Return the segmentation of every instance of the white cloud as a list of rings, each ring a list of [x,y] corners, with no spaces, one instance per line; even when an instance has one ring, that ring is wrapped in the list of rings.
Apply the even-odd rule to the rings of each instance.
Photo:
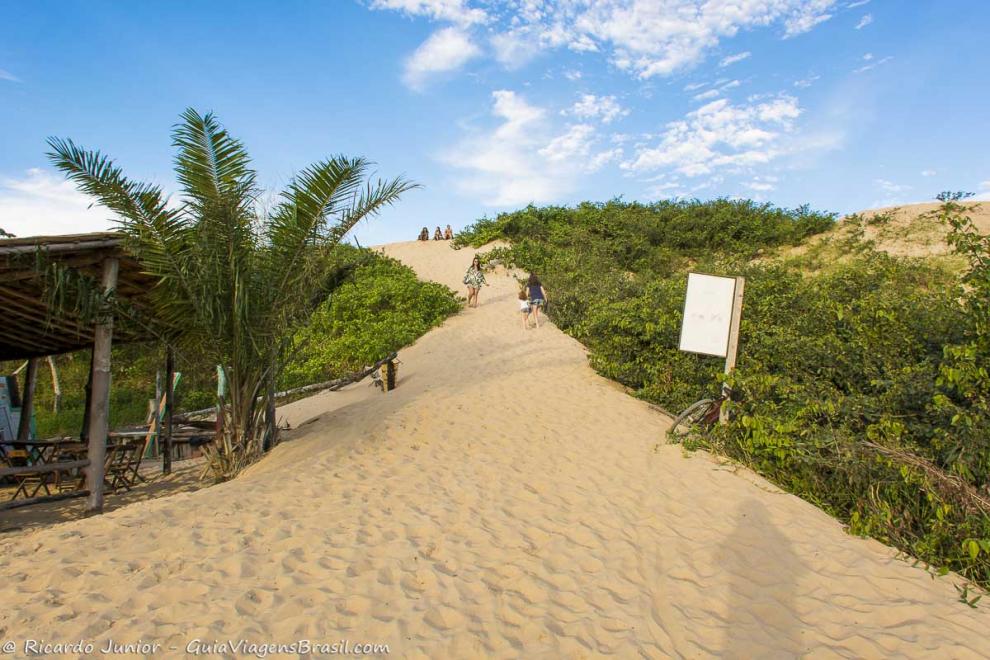
[[[613,65],[642,79],[668,75],[701,63],[720,43],[744,30],[782,26],[785,38],[796,36],[829,19],[836,0],[741,0],[729,3],[706,0],[574,0],[558,3],[531,0],[477,0],[473,3],[451,0],[373,0],[372,8],[398,10],[410,15],[448,21],[462,28],[485,23],[491,26],[489,39],[496,59],[509,68],[520,67],[545,49],[567,48],[576,52],[604,51]]]
[[[712,99],[720,96],[720,91],[713,89],[695,95],[691,98],[696,101],[700,101]]]
[[[569,80],[574,81],[580,80],[582,77],[582,72],[578,70],[566,70],[563,75]]]
[[[561,192],[560,181],[541,170],[533,155],[541,146],[536,134],[544,130],[541,124],[546,113],[543,109],[532,106],[510,90],[494,91],[492,114],[502,122],[489,134],[481,134],[465,140],[445,155],[444,160],[459,169],[467,171],[467,175],[459,182],[460,188],[466,193],[480,196],[486,205],[504,206],[548,201]]]
[[[586,171],[591,172],[597,171],[602,167],[612,162],[620,160],[624,154],[623,150],[620,146],[597,153],[593,155],[587,163],[585,167]]]
[[[0,178],[0,227],[15,236],[50,235],[104,231],[113,228],[112,213],[102,205],[90,208],[91,198],[76,190],[72,183],[51,172],[37,168],[31,168],[20,178]]]
[[[373,0],[370,6],[374,9],[399,11],[410,16],[425,17],[435,20],[451,22],[460,25],[469,25],[486,22],[488,18],[487,13],[480,9],[468,7],[464,0]]]
[[[720,67],[726,67],[732,64],[739,62],[748,58],[751,56],[751,52],[747,51],[740,53],[723,58],[719,64]]]
[[[538,154],[556,166],[567,164],[572,169],[579,169],[589,173],[595,172],[605,165],[618,159],[623,155],[623,150],[619,147],[593,153],[597,140],[594,127],[587,124],[573,124],[564,133],[552,139],[548,145],[538,150]]]
[[[921,172],[922,177],[931,177],[936,175],[937,173],[935,170],[931,169],[926,169]]]
[[[793,83],[794,86],[800,88],[807,88],[811,86],[814,82],[821,78],[819,75],[811,75],[806,78],[798,80]]]
[[[652,147],[640,147],[632,159],[622,164],[623,169],[643,172],[670,168],[687,176],[706,175],[719,168],[738,168],[769,162],[783,153],[778,145],[780,138],[792,129],[793,122],[802,112],[794,97],[783,95],[773,99],[737,106],[724,99],[717,100],[687,114],[684,119],[667,124],[658,144]]]
[[[565,133],[553,139],[543,148],[537,152],[551,162],[560,162],[579,157],[583,159],[588,156],[592,139],[594,135],[594,127],[588,124],[576,124],[570,126]]]
[[[707,86],[711,83],[705,82],[696,82],[685,85],[683,89],[685,91],[694,91]]]
[[[776,189],[776,182],[779,180],[774,176],[756,176],[750,181],[742,184],[747,188],[759,192],[768,192]]]
[[[21,82],[21,80],[8,71],[0,68],[0,80],[3,80],[11,82]]]
[[[862,58],[869,63],[858,68],[854,69],[853,73],[859,74],[871,70],[892,60],[892,56],[885,57],[879,60],[875,60],[872,54],[868,53]]]
[[[463,193],[479,197],[483,204],[494,206],[517,206],[531,202],[542,203],[557,201],[574,190],[580,177],[622,157],[621,147],[598,150],[599,138],[593,125],[586,123],[571,124],[560,130],[551,123],[551,116],[545,109],[532,105],[513,91],[501,90],[493,92],[492,115],[500,121],[491,131],[477,131],[443,154],[442,160],[463,173],[457,184]]]
[[[903,192],[911,189],[911,186],[898,184],[884,179],[876,179],[875,183],[884,193],[895,194]]]
[[[847,9],[851,9],[859,7],[868,4],[871,0],[858,0],[848,4],[846,6]]]
[[[480,54],[480,49],[472,43],[467,33],[458,28],[448,27],[436,31],[414,51],[405,63],[404,82],[413,89],[422,89],[430,77],[435,74],[456,71],[469,61]]]
[[[785,38],[790,38],[809,31],[817,25],[828,20],[833,16],[827,11],[835,4],[834,0],[811,0],[800,4],[793,9],[785,22]]]
[[[562,113],[585,119],[593,119],[597,118],[606,125],[618,117],[629,115],[629,111],[621,107],[614,96],[596,96],[592,94],[584,94],[572,107]]]
[[[648,187],[644,192],[643,197],[649,200],[678,198],[687,196],[683,183],[676,178],[669,181],[660,181]]]
[[[506,68],[512,70],[520,68],[528,63],[540,54],[542,50],[538,37],[531,28],[526,27],[493,35],[490,41],[496,60]]]
[[[869,25],[873,22],[873,18],[872,14],[866,13],[855,26],[855,30],[859,30]]]

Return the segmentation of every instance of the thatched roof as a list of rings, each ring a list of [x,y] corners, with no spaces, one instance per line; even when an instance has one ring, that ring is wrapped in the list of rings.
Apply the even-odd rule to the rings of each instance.
[[[139,308],[145,305],[143,298],[154,282],[141,268],[138,262],[126,252],[122,234],[105,232],[73,235],[27,237],[0,240],[0,360],[19,359],[64,353],[90,347],[93,340],[93,325],[67,309],[76,308],[71,303],[54,309],[46,300],[44,271],[39,265],[55,262],[99,283],[104,261],[111,256],[119,259],[117,295]],[[126,323],[118,323],[114,331],[114,343],[152,339],[151,335]]]

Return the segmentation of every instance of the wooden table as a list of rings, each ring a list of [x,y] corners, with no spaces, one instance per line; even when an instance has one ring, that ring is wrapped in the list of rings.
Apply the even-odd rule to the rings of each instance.
[[[77,476],[67,483],[71,487],[66,489],[62,482],[62,470],[31,470],[31,468],[61,465],[65,459],[69,459],[69,468],[76,469],[71,463],[79,463],[81,457],[85,459],[86,445],[74,439],[40,441],[5,441],[0,447],[0,453],[5,464],[10,467],[18,486],[10,500],[16,499],[22,492],[26,499],[34,498],[40,490],[44,490],[47,496],[51,496],[49,486],[54,485],[59,492],[81,489],[82,478]],[[23,456],[12,455],[16,452],[23,452]],[[21,462],[15,459],[23,459],[23,464],[17,464]]]

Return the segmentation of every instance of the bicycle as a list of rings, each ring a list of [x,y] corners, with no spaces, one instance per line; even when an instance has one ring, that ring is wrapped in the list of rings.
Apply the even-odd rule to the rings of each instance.
[[[731,392],[728,388],[724,388],[722,394],[716,398],[704,398],[693,403],[686,408],[676,417],[667,433],[667,437],[671,438],[673,442],[679,442],[685,437],[694,433],[708,433],[719,421],[723,404],[730,400]],[[730,414],[730,418],[734,416]]]

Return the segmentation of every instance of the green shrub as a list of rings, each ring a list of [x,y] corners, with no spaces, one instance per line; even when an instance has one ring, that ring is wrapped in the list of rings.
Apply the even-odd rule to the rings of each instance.
[[[301,347],[296,359],[285,368],[284,379],[286,387],[324,380],[358,370],[411,343],[461,307],[454,293],[443,285],[419,281],[411,269],[390,258],[377,256],[372,263],[358,267],[351,279],[339,288],[332,297],[320,306],[307,325],[296,337],[297,344]]]
[[[738,416],[733,423],[691,443],[735,458],[847,522],[854,533],[872,535],[934,565],[952,569],[985,586],[990,584],[990,518],[978,502],[990,499],[990,279],[990,246],[960,214],[959,198],[946,198],[941,217],[955,229],[950,239],[971,265],[964,281],[935,262],[887,256],[863,238],[863,222],[834,244],[846,257],[823,266],[814,253],[777,262],[761,258],[775,247],[796,244],[831,227],[835,216],[739,201],[582,204],[576,207],[530,207],[481,221],[461,234],[465,243],[503,237],[512,241],[511,255],[501,259],[540,274],[554,303],[547,310],[558,326],[588,346],[590,363],[600,373],[629,387],[635,395],[675,411],[699,398],[719,393],[724,360],[681,352],[677,349],[688,270],[747,277],[737,368],[731,379]]]

